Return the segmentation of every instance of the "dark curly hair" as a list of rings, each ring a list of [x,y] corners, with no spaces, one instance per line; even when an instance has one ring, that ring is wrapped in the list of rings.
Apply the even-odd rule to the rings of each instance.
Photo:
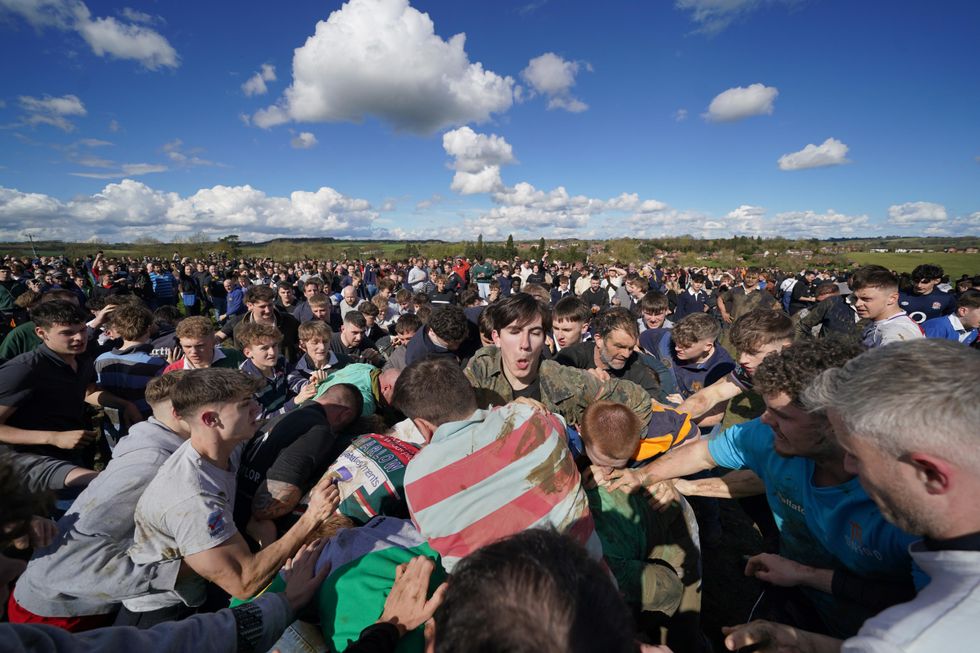
[[[845,337],[829,337],[817,340],[800,342],[791,347],[769,354],[759,366],[754,375],[754,389],[763,395],[786,393],[794,403],[800,403],[800,396],[814,378],[827,369],[840,367],[865,350],[857,339]]]
[[[427,325],[442,341],[449,343],[460,343],[469,336],[469,322],[462,308],[455,305],[448,305],[434,309]]]

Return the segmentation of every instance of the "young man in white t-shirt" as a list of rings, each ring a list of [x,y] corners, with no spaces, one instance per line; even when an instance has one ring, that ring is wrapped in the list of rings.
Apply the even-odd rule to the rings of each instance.
[[[854,306],[859,317],[872,321],[862,332],[862,343],[869,348],[881,346],[889,343],[914,339],[924,337],[922,330],[905,312],[899,304],[898,277],[883,266],[869,265],[856,270],[849,281],[849,285],[853,293]]]

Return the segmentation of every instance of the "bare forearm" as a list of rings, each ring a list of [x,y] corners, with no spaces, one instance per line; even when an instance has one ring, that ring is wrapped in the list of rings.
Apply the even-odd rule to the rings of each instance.
[[[31,430],[5,425],[0,425],[0,442],[8,444],[23,445],[47,445],[52,443],[53,434],[51,431]]]
[[[298,486],[279,481],[267,480],[258,489],[252,503],[252,513],[255,518],[261,520],[274,520],[291,512],[299,502],[302,497],[302,492]]]
[[[718,478],[711,478],[692,480],[677,479],[674,483],[677,490],[686,496],[698,496],[718,498],[740,498],[765,494],[765,486],[757,475],[749,470],[739,470]]]
[[[708,469],[714,468],[716,464],[710,455],[706,441],[697,441],[673,449],[663,456],[636,470],[642,475],[644,485],[648,486],[654,483],[689,475]]]
[[[252,597],[266,586],[273,575],[281,569],[286,560],[295,554],[306,541],[313,530],[313,521],[302,518],[280,538],[270,544],[254,555],[249,563],[242,566],[239,587],[233,588],[223,588],[237,598],[244,600]]]

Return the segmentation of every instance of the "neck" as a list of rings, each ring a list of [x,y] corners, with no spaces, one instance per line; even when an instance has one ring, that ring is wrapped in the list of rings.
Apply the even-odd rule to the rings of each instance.
[[[811,457],[815,464],[813,479],[814,484],[818,486],[829,486],[840,485],[854,478],[854,475],[846,471],[844,467],[844,455],[842,451],[835,448],[833,450]]]
[[[538,375],[538,371],[536,368],[533,374],[525,380],[520,380],[513,376],[507,369],[505,365],[502,365],[504,375],[513,390],[517,391],[525,389],[535,382]]]
[[[120,349],[126,349],[138,346],[146,343],[146,340],[126,340],[124,339],[121,345]]]
[[[197,437],[193,433],[191,436],[191,445],[200,456],[217,467],[224,470],[228,470],[230,466],[230,458],[231,454],[237,446],[239,442],[226,442],[210,436]]]
[[[154,411],[153,418],[181,438],[186,440],[189,436],[181,432],[181,423],[170,414],[158,415]]]
[[[896,305],[885,309],[875,320],[875,322],[886,320],[905,311]]]
[[[275,364],[271,365],[263,365],[253,360],[252,363],[262,374],[266,376],[270,376],[275,369]]]
[[[597,369],[601,369],[603,370],[608,368],[608,366],[602,358],[599,347],[596,343],[594,350],[594,362]]]

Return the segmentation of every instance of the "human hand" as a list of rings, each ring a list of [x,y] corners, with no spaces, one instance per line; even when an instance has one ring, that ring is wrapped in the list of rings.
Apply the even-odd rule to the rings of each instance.
[[[676,406],[681,404],[684,402],[684,398],[678,393],[672,393],[674,394],[667,395],[666,398],[667,401]]]
[[[340,496],[335,477],[330,475],[325,475],[310,492],[307,509],[303,516],[318,524],[328,518],[334,513],[340,502]]]
[[[397,567],[394,585],[386,600],[383,612],[378,621],[394,625],[402,636],[429,620],[443,600],[447,586],[444,582],[436,589],[431,598],[427,598],[427,591],[434,564],[431,560],[423,556],[417,556],[407,563]]]
[[[725,636],[724,644],[729,651],[736,651],[745,647],[753,647],[751,650],[761,653],[811,653],[812,649],[808,646],[803,632],[789,626],[762,620],[757,620],[750,623],[731,627],[722,627],[722,631]]]
[[[298,405],[312,398],[316,395],[317,389],[316,383],[314,383],[312,376],[310,380],[306,385],[304,385],[294,398],[294,403]]]
[[[760,580],[782,587],[792,587],[802,584],[808,573],[812,568],[788,559],[776,554],[762,553],[749,558],[744,572],[746,576],[752,576]]]
[[[107,304],[102,308],[95,312],[93,321],[92,321],[91,325],[94,329],[105,323],[111,313],[119,306],[115,304]]]
[[[48,518],[37,516],[31,518],[27,533],[13,541],[13,545],[16,549],[23,550],[30,548],[40,548],[48,546],[58,534],[58,529],[56,523],[52,520]]]
[[[302,545],[297,553],[284,564],[282,574],[287,586],[284,593],[294,613],[308,603],[319,588],[331,570],[331,564],[324,564],[319,573],[315,572],[316,564],[327,541],[326,539],[319,539],[311,543]]]
[[[731,316],[727,313],[722,313],[722,318],[724,322],[729,324],[733,323],[733,320]]]
[[[48,444],[64,449],[72,449],[85,447],[96,440],[99,431],[79,429],[79,430],[52,432],[48,439]]]
[[[606,382],[611,378],[608,372],[605,370],[597,368],[588,369],[588,373],[594,377],[601,382]]]
[[[167,355],[166,359],[168,364],[172,364],[183,357],[183,353],[182,349],[179,345],[167,350]]]
[[[648,504],[659,512],[664,512],[676,503],[680,502],[680,496],[676,490],[672,480],[666,480],[647,488],[650,496]]]
[[[641,474],[635,470],[626,468],[622,469],[605,469],[601,467],[593,467],[592,471],[596,481],[600,486],[604,487],[610,491],[620,490],[627,493],[633,493],[643,487],[643,478]]]
[[[316,388],[321,383],[329,376],[330,372],[327,370],[317,370],[310,375],[309,384]]]
[[[539,401],[529,397],[519,397],[514,399],[512,403],[528,406],[539,412],[547,413],[548,409]]]

